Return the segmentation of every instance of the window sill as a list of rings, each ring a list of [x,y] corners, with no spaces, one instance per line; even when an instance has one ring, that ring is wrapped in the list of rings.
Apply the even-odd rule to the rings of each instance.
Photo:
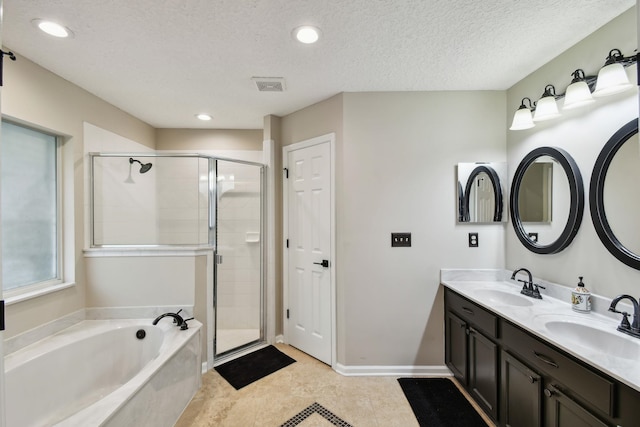
[[[17,293],[13,295],[9,292],[5,292],[5,305],[7,306],[21,302],[55,292],[75,286],[75,282],[66,282],[35,289],[30,291],[22,292]]]

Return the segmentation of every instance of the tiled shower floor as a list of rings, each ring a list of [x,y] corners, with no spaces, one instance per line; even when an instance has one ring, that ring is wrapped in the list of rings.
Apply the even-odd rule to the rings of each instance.
[[[282,425],[308,427],[342,426],[373,427],[418,427],[418,423],[395,377],[346,377],[336,373],[328,366],[289,346],[278,344],[277,348],[294,358],[297,362],[237,391],[231,386],[214,370],[207,372],[203,377],[203,385],[177,423],[176,427],[262,427]],[[291,421],[297,414],[302,421]]]
[[[259,329],[218,329],[216,339],[217,346],[216,353],[221,353],[260,339],[260,333]]]

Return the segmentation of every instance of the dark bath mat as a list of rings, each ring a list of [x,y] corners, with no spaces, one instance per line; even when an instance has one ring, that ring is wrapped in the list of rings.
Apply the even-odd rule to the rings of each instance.
[[[400,378],[398,381],[421,427],[488,427],[486,423],[451,380],[444,378]]]
[[[215,370],[237,390],[238,390],[266,376],[295,362],[295,360],[277,349],[277,348],[271,345],[264,348],[238,358],[215,367]]]

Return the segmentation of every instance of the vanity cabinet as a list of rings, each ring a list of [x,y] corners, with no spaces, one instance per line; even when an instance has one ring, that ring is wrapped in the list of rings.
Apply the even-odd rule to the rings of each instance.
[[[542,413],[542,377],[536,372],[521,362],[507,351],[502,350],[501,355],[501,413],[502,425],[510,427],[541,427]]]
[[[545,340],[529,332],[447,288],[445,292],[445,362],[459,382],[466,388],[477,403],[499,426],[510,427],[628,427],[640,425],[640,392],[566,353]]]
[[[497,337],[497,318],[492,313],[454,293],[447,293],[445,297],[447,301],[446,322],[445,358],[447,364],[461,384],[465,386],[476,401],[488,415],[496,419],[498,414],[498,355],[499,347],[494,341]]]

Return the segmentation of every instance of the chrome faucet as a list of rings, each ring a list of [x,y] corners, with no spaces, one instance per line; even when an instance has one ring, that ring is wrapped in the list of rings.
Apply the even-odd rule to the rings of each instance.
[[[155,325],[164,317],[173,317],[173,323],[177,325],[182,330],[188,329],[187,321],[193,319],[193,317],[188,319],[182,319],[184,318],[178,314],[183,310],[180,310],[176,313],[170,313],[170,312],[162,314],[153,320],[152,324]]]
[[[521,268],[514,271],[511,277],[512,280],[516,280],[517,273],[521,272],[525,272],[528,276],[528,280],[523,280],[517,279],[517,281],[523,283],[523,287],[521,291],[521,294],[534,298],[538,299],[542,299],[542,296],[540,295],[539,288],[545,289],[545,287],[537,284],[533,284],[533,277],[531,273],[527,268]]]
[[[638,300],[631,296],[626,294],[622,294],[613,299],[608,310],[612,312],[622,314],[623,316],[620,324],[617,328],[618,331],[640,338],[640,306]],[[616,310],[617,303],[623,299],[627,299],[631,301],[633,306],[633,310],[634,310],[632,323],[630,324],[628,319],[629,313]]]

